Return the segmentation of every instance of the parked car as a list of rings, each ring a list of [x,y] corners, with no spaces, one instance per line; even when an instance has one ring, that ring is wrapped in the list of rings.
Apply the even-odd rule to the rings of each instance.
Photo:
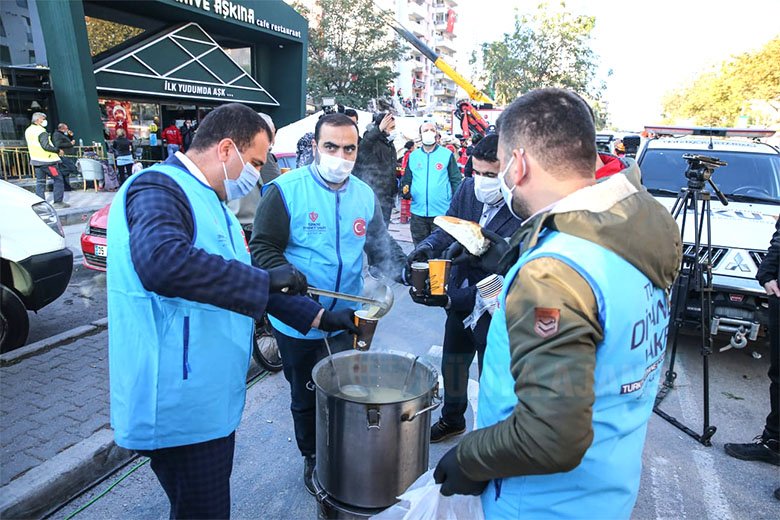
[[[688,164],[682,155],[695,154],[716,158],[728,164],[715,169],[712,179],[729,201],[726,207],[713,194],[711,202],[711,232],[713,285],[711,333],[725,332],[732,335],[732,346],[745,347],[748,340],[755,340],[768,321],[768,300],[764,290],[755,278],[758,267],[765,256],[780,212],[780,150],[757,139],[773,136],[774,131],[719,128],[645,127],[654,137],[648,140],[637,161],[641,168],[642,182],[651,194],[668,208],[672,208],[681,188],[688,186],[685,174]],[[684,253],[692,255],[694,247],[693,212],[690,208],[683,245]],[[700,304],[691,299],[685,317],[693,324],[699,321]]]
[[[107,253],[107,226],[110,203],[93,214],[90,217],[82,234],[80,239],[83,256],[83,265],[90,269],[101,271],[106,271]]]
[[[4,181],[0,181],[0,200],[2,200],[3,216],[0,220],[0,352],[7,352],[25,344],[29,331],[29,321],[27,311],[37,311],[57,299],[67,288],[73,269],[73,254],[65,245],[64,232],[58,216],[52,206],[31,192]]]

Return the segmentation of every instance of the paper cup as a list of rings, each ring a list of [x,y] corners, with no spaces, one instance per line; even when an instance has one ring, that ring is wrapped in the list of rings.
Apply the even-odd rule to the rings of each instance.
[[[426,262],[416,262],[411,265],[412,272],[411,279],[412,287],[415,293],[422,293],[426,292],[429,273],[429,264]]]
[[[370,318],[367,310],[359,310],[355,312],[354,321],[355,325],[358,327],[358,334],[353,337],[353,348],[364,351],[369,349],[373,338],[378,321],[378,318]]]
[[[483,299],[495,298],[499,295],[503,287],[503,281],[498,275],[492,274],[476,283],[477,290]]]
[[[445,259],[435,259],[429,261],[430,295],[446,295],[447,283],[451,266],[451,260]]]

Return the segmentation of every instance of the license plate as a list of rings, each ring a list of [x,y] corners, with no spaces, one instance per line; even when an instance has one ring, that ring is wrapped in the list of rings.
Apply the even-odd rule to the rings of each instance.
[[[94,247],[96,257],[97,256],[106,257],[107,255],[107,246],[103,245],[95,245],[95,249]]]

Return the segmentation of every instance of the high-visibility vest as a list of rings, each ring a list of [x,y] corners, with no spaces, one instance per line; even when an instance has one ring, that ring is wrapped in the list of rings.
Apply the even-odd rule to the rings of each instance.
[[[59,154],[44,150],[39,141],[40,134],[45,133],[45,129],[39,125],[35,124],[31,124],[25,131],[25,137],[31,160],[47,163],[60,162]]]

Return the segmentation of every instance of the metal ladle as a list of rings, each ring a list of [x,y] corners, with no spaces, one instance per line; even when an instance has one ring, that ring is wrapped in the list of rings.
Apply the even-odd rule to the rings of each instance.
[[[375,297],[359,296],[311,287],[307,290],[311,294],[361,303],[373,307],[378,309],[371,313],[369,317],[376,318],[380,318],[386,315],[392,307],[394,300],[394,295],[391,289],[387,285],[379,284],[370,292],[376,295]]]

